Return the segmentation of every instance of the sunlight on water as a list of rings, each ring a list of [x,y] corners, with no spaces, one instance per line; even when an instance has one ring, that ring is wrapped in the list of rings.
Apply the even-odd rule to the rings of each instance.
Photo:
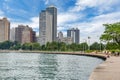
[[[88,80],[89,77],[91,73],[96,66],[102,62],[103,62],[103,60],[96,58],[84,56],[73,55],[69,55],[53,54],[46,54],[28,53],[0,53],[0,80]]]

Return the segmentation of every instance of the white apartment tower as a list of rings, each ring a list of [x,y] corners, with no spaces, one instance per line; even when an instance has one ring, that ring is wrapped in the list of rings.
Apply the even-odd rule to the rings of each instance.
[[[40,43],[42,45],[48,43],[46,42],[51,42],[56,41],[57,33],[57,8],[56,8],[53,6],[48,6],[50,7],[46,8],[46,10],[42,10],[40,13],[39,22],[39,27],[40,31],[39,29]]]

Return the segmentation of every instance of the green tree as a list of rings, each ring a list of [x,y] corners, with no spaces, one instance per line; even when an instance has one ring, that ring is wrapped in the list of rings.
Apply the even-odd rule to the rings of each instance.
[[[60,42],[58,46],[58,49],[61,51],[66,51],[67,49],[67,47],[65,43],[64,42]]]
[[[32,44],[30,43],[25,43],[22,45],[22,49],[25,50],[32,50]]]
[[[46,46],[46,50],[52,50],[52,44],[49,42],[47,42]]]
[[[108,24],[104,24],[105,28],[105,30],[103,34],[101,35],[100,39],[104,41],[111,42],[113,42],[120,46],[120,22],[118,23]]]
[[[102,43],[94,42],[90,47],[91,50],[103,50],[104,49],[104,45]]]
[[[44,45],[42,45],[41,48],[41,50],[46,50],[46,46]]]
[[[19,42],[15,41],[12,43],[14,43],[13,47],[11,49],[15,50],[19,50],[21,48],[21,44]]]
[[[0,49],[9,49],[15,44],[13,42],[9,41],[5,41],[1,43],[0,44]]]
[[[32,50],[40,50],[41,48],[39,43],[32,43]]]
[[[83,51],[88,50],[88,45],[85,41],[84,43],[81,43],[80,46],[80,50]]]
[[[111,50],[120,49],[120,46],[113,42],[108,42],[106,45],[106,49],[109,50]]]
[[[70,49],[73,51],[80,51],[80,45],[75,43],[73,43],[70,45]]]

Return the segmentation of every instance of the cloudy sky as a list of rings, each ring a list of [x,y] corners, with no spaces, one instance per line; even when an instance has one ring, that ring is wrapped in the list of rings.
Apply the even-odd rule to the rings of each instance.
[[[104,29],[103,25],[101,24],[109,23],[120,22],[120,0],[0,0],[0,18],[6,17],[10,20],[11,24],[11,28],[13,27],[17,27],[19,23],[20,24],[28,25],[31,27],[38,33],[39,25],[39,13],[47,7],[51,5],[53,5],[57,7],[58,11],[58,31],[62,31],[64,34],[65,37],[67,35],[66,30],[70,28],[79,28],[80,30],[80,39],[82,43],[85,39],[86,41],[89,35],[91,38],[91,43],[95,41],[98,41],[99,36],[103,33]]]

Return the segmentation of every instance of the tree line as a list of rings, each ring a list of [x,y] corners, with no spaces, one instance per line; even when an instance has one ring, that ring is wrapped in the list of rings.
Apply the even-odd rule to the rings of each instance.
[[[103,50],[105,45],[101,43],[96,42],[89,46],[88,46],[88,44],[86,42],[78,44],[74,43],[70,44],[66,44],[63,42],[47,42],[47,44],[43,45],[38,44],[40,43],[27,43],[21,44],[18,42],[17,41],[13,42],[9,41],[4,41],[6,42],[1,42],[0,45],[0,49],[3,50],[35,50],[50,51],[84,51],[88,50],[88,49],[90,46],[90,50]]]

